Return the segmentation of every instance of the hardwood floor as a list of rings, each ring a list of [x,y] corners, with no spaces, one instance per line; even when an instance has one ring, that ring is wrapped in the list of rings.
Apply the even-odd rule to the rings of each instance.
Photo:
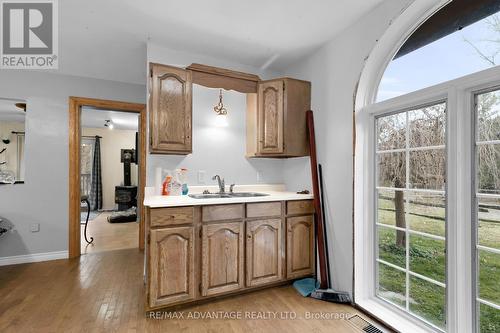
[[[350,306],[333,304],[299,296],[297,292],[290,286],[269,289],[186,308],[171,315],[185,318],[166,318],[166,312],[154,313],[159,319],[151,319],[144,313],[143,254],[136,249],[121,250],[95,253],[82,256],[78,259],[62,260],[0,267],[0,333],[13,332],[17,333],[32,332],[107,332],[245,332],[272,333],[287,332],[361,332],[345,320],[335,318],[335,316],[349,316],[359,312]],[[240,314],[243,319],[186,319],[190,315],[201,315],[214,314],[220,311],[226,311],[235,315]],[[277,313],[283,316],[296,314],[297,318],[293,320],[273,319],[248,319],[253,314],[257,317],[271,313]],[[305,319],[306,312],[331,315],[334,319]]]
[[[111,223],[107,222],[107,217],[112,213],[108,212],[103,212],[96,218],[88,223],[88,227],[87,232],[88,238],[93,237],[94,241],[90,244],[86,242],[83,235],[84,229],[84,225],[81,225],[81,253],[84,254],[124,249],[138,248],[138,240],[139,224],[134,222],[128,223]]]

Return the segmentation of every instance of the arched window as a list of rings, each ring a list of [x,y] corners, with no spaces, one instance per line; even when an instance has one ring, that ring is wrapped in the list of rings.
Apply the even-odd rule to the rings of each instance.
[[[388,65],[381,80],[377,95],[377,101],[383,101],[486,69],[500,64],[500,25],[499,2],[486,1],[477,1],[474,8],[466,7],[467,1],[454,1],[424,23],[406,42]]]
[[[436,12],[409,35],[387,67],[379,85],[376,103],[365,105],[357,114],[355,229],[355,284],[356,302],[384,319],[395,312],[423,331],[468,332],[487,333],[500,332],[500,65],[500,0],[454,0]],[[400,331],[409,331],[402,325]]]

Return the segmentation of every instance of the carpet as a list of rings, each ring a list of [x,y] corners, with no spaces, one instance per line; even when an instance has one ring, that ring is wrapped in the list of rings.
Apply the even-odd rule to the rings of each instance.
[[[97,218],[101,213],[102,212],[95,211],[91,211],[89,217],[89,221],[91,221]],[[82,208],[81,213],[81,224],[84,224],[86,220],[87,214],[87,210],[84,208]]]

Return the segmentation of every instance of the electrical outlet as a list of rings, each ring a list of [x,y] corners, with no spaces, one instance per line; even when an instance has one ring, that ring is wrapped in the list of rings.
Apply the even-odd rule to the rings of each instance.
[[[31,224],[30,229],[31,232],[39,232],[40,230],[40,224],[38,223],[33,223],[35,224]]]
[[[206,172],[205,170],[199,170],[198,173],[198,183],[201,184],[205,184],[205,180]]]

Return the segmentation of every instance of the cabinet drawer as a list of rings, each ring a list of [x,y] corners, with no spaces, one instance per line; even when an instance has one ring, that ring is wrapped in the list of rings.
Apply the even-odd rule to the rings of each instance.
[[[202,221],[205,222],[227,220],[242,219],[244,216],[244,204],[230,204],[228,205],[220,205],[202,206]]]
[[[311,214],[314,213],[314,209],[313,200],[301,200],[297,201],[288,201],[287,204],[287,215]]]
[[[189,224],[193,223],[194,207],[176,207],[174,208],[165,208],[151,209],[151,227],[155,227],[176,225],[185,224]]]
[[[266,202],[262,203],[251,203],[247,204],[246,213],[248,218],[257,217],[266,217],[281,216],[282,209],[281,208],[282,205],[281,202]]]

